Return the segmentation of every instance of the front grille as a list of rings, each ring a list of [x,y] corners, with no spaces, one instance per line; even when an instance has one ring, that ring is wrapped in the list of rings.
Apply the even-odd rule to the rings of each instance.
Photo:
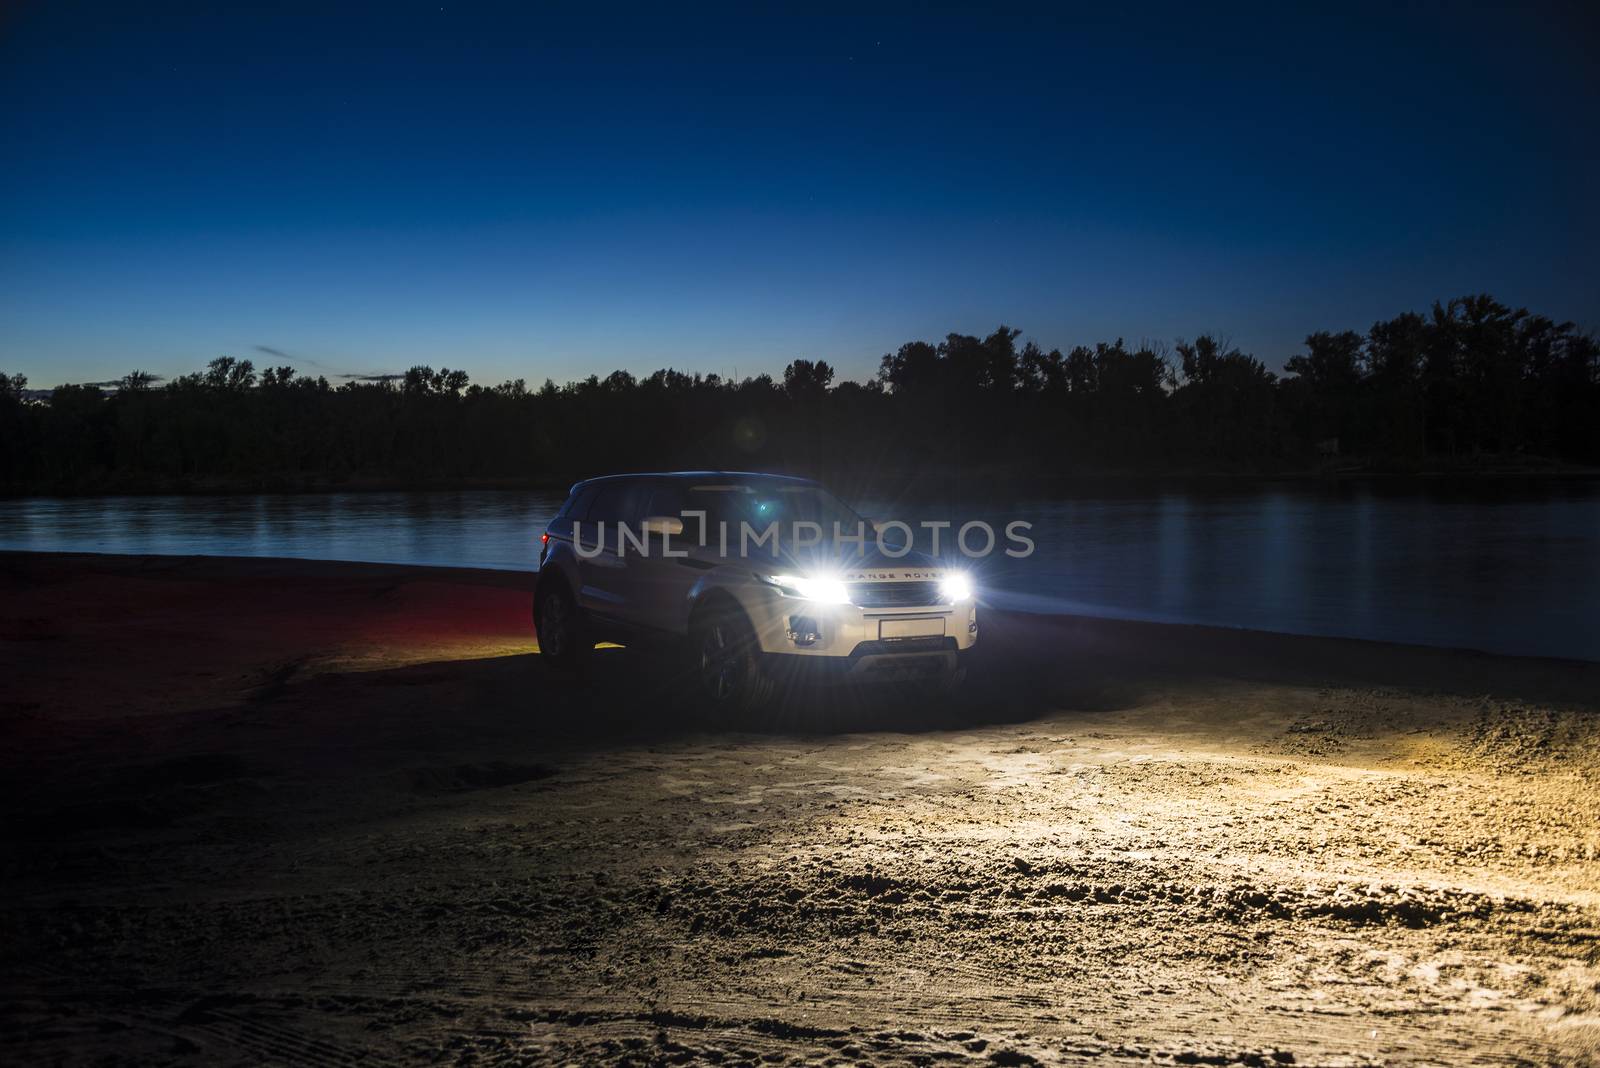
[[[898,581],[859,582],[850,584],[849,590],[851,602],[857,606],[869,608],[890,607],[922,607],[942,604],[946,601],[941,595],[937,583],[933,581],[915,580],[911,581]]]

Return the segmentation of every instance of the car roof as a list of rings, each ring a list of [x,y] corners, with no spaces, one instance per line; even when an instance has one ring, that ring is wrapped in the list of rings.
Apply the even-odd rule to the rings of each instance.
[[[793,476],[756,472],[709,470],[694,470],[692,471],[642,472],[605,475],[579,481],[572,486],[570,492],[576,492],[582,488],[593,484],[632,480],[685,481],[726,480],[730,481],[747,480],[779,481],[802,485],[817,485],[814,480]]]

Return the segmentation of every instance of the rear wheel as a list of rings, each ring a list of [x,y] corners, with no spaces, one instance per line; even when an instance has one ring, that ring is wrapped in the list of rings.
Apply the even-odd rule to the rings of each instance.
[[[742,612],[731,606],[711,608],[698,618],[692,632],[692,647],[702,696],[713,708],[749,712],[763,708],[771,701],[776,687],[761,665],[759,645],[753,629]]]
[[[540,593],[535,612],[535,627],[542,658],[555,666],[571,671],[580,671],[586,666],[593,647],[581,609],[577,606],[564,584],[556,583]]]

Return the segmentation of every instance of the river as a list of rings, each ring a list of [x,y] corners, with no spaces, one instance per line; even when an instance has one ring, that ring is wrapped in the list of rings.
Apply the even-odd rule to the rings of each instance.
[[[950,504],[863,502],[861,511],[878,519],[1029,522],[1036,551],[1024,560],[997,555],[970,562],[986,599],[1001,606],[1473,648],[1496,652],[1600,660],[1600,481],[1554,479],[1529,483],[1272,483],[1222,490],[1168,489],[1027,499],[963,510]],[[537,567],[537,535],[561,503],[561,494],[506,491],[0,499],[0,549],[138,554],[192,554],[289,557],[517,569]]]

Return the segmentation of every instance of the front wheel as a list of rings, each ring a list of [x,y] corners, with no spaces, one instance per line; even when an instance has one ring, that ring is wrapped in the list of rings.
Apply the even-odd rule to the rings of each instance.
[[[556,584],[540,594],[535,610],[535,626],[541,657],[554,665],[569,671],[580,672],[586,665],[593,648],[581,611],[564,585]]]
[[[760,663],[760,648],[753,629],[743,613],[730,607],[707,612],[698,619],[692,633],[692,645],[701,694],[714,708],[747,712],[760,710],[771,701],[775,687]]]

